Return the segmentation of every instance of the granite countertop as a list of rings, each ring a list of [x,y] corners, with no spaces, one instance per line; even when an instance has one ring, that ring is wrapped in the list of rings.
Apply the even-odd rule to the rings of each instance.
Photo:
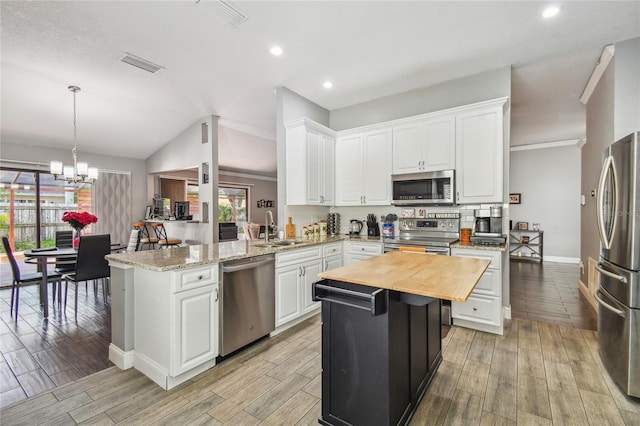
[[[489,260],[472,258],[441,256],[431,256],[418,253],[393,251],[379,256],[374,257],[349,265],[323,272],[317,275],[322,278],[419,295],[461,302],[466,301],[489,265]]]
[[[106,259],[111,262],[162,272],[218,263],[231,260],[276,253],[294,249],[304,248],[316,245],[342,241],[347,238],[344,236],[332,236],[309,240],[297,240],[299,244],[282,246],[264,246],[264,240],[244,240],[230,241],[211,244],[194,245],[182,247],[171,247],[164,249],[138,251],[131,253],[119,253],[107,255]]]
[[[470,243],[463,243],[459,241],[454,243],[449,247],[453,248],[461,248],[478,250],[493,251],[498,251],[503,252],[507,250],[507,244],[495,245],[478,244]]]

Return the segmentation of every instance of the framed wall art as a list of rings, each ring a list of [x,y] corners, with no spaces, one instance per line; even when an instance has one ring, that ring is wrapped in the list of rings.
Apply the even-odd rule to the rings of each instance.
[[[521,204],[521,193],[512,193],[514,194],[509,194],[509,204]]]

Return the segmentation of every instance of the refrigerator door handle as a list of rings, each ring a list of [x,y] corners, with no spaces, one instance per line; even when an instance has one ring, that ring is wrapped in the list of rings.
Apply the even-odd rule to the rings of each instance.
[[[595,265],[596,270],[601,273],[603,274],[619,281],[626,284],[628,282],[627,281],[626,277],[618,275],[606,270],[601,268],[601,264],[599,263]]]
[[[612,156],[607,156],[603,165],[599,181],[597,195],[597,206],[596,210],[597,214],[598,229],[600,234],[602,244],[606,250],[611,249],[612,242],[614,235],[617,216],[618,203],[617,190],[617,179],[615,167]],[[609,236],[605,225],[604,198],[604,191],[607,178],[609,174],[611,175],[613,191],[613,205],[614,211],[609,213],[612,217],[611,232]]]
[[[600,296],[600,290],[597,290],[594,296],[599,304],[619,316],[624,318],[625,314],[623,310],[620,310],[612,306],[604,301]]]

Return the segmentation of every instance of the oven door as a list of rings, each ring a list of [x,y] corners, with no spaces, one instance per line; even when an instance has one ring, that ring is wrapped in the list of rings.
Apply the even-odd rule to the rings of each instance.
[[[420,245],[406,243],[392,242],[384,242],[384,252],[387,253],[387,252],[400,250],[400,247],[404,247],[406,246],[410,247],[421,248],[425,250],[425,254],[450,256],[450,251],[449,247],[436,246]]]

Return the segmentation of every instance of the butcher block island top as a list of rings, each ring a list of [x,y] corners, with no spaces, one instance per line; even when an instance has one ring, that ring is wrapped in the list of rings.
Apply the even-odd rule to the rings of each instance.
[[[393,251],[346,266],[334,269],[318,274],[321,278],[345,282],[447,300],[462,302],[466,301],[489,265],[490,260],[447,256],[429,255],[409,252]]]

